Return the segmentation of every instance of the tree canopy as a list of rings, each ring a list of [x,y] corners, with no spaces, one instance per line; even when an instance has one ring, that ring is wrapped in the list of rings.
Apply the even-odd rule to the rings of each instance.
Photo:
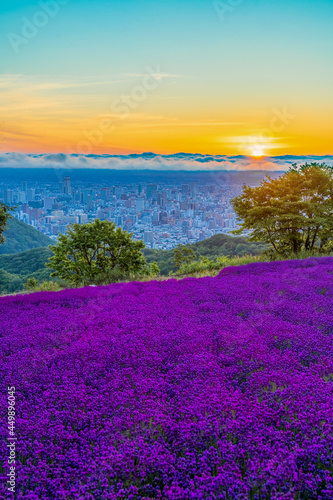
[[[150,272],[148,267],[141,251],[145,246],[143,241],[134,241],[131,233],[124,231],[112,222],[97,219],[93,222],[81,225],[77,224],[71,225],[66,234],[60,234],[57,244],[50,247],[54,254],[45,265],[55,271],[50,276],[56,276],[69,283],[76,285],[102,284]]]
[[[240,229],[233,232],[235,234],[240,234],[245,230],[252,232],[248,238],[251,241],[261,241],[270,244],[276,253],[281,255],[298,254],[302,251],[310,251],[324,248],[333,238],[333,169],[325,164],[307,163],[300,166],[294,165],[284,174],[276,179],[271,179],[268,175],[261,183],[259,187],[244,186],[242,194],[231,201],[240,222]]]
[[[10,216],[10,211],[14,210],[13,209],[12,207],[7,207],[4,203],[0,202],[0,244],[4,243],[5,239],[3,235],[3,233],[6,227],[7,221]]]
[[[174,263],[177,268],[180,268],[182,265],[190,263],[196,259],[196,255],[192,248],[189,247],[184,245],[178,245],[174,250]]]

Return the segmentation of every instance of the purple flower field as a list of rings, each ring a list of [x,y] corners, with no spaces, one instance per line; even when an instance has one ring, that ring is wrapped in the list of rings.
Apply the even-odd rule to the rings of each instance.
[[[1,420],[1,475],[0,498],[36,499],[146,499],[333,499],[333,257],[307,260],[257,264],[225,269],[217,277],[142,283],[116,284],[110,286],[0,298],[0,376],[3,381],[2,408],[6,407],[7,386],[16,386],[16,495],[7,492],[7,423]]]

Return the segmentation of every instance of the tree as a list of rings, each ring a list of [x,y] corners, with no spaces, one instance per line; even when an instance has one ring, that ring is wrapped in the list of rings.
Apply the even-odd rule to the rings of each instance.
[[[239,235],[245,230],[251,231],[249,240],[269,243],[277,254],[284,256],[292,254],[298,254],[302,251],[311,251],[323,249],[333,238],[333,168],[324,164],[310,163],[299,166],[295,164],[284,174],[275,180],[267,176],[258,187],[244,186],[242,194],[231,201],[241,224],[240,229],[232,232]]]
[[[149,272],[150,276],[155,277],[159,276],[161,271],[156,261],[154,261],[150,264],[149,268]]]
[[[32,278],[28,278],[28,279],[24,285],[24,287],[25,289],[30,291],[32,290],[36,290],[39,284],[39,283],[34,277]]]
[[[196,258],[195,252],[190,248],[184,245],[178,245],[174,250],[174,259],[173,261],[176,267],[179,268],[184,264],[188,264],[195,260]]]
[[[4,243],[5,239],[3,235],[3,233],[6,228],[7,221],[10,216],[10,211],[13,211],[13,208],[11,207],[6,206],[4,203],[0,202],[0,244]]]
[[[138,275],[144,274],[148,267],[141,251],[145,246],[143,241],[133,241],[132,234],[122,230],[112,222],[97,219],[93,222],[84,225],[72,224],[65,235],[60,234],[57,245],[50,247],[54,254],[45,265],[55,271],[50,276],[57,276],[66,282],[76,285],[103,284]]]

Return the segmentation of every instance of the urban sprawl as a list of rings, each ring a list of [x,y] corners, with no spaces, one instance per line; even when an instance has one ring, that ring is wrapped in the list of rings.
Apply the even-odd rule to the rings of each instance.
[[[210,237],[218,233],[229,233],[238,227],[236,217],[230,200],[241,192],[241,186],[235,184],[231,185],[205,184],[194,183],[174,185],[148,183],[112,186],[100,185],[86,185],[81,182],[72,182],[70,176],[64,176],[61,182],[40,184],[29,182],[8,183],[0,185],[0,200],[15,208],[14,216],[55,240],[59,233],[66,233],[68,226],[74,223],[83,224],[97,219],[113,221],[120,228],[133,233],[133,239],[142,239],[148,248],[161,249],[170,249],[180,244],[190,244]]]

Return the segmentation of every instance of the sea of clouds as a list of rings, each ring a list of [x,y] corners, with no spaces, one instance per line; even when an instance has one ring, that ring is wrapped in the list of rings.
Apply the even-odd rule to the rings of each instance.
[[[30,154],[14,152],[1,152],[0,157],[0,168],[66,168],[73,169],[77,168],[98,169],[132,170],[177,171],[214,171],[218,170],[225,171],[242,171],[247,170],[280,171],[287,170],[292,163],[302,164],[308,162],[324,162],[329,165],[333,166],[333,155],[321,156],[294,156],[290,155],[258,158],[244,156],[207,155],[197,154],[181,153],[169,155],[162,155],[151,153],[120,155],[103,154],[99,155],[84,155],[59,153],[51,154]]]

